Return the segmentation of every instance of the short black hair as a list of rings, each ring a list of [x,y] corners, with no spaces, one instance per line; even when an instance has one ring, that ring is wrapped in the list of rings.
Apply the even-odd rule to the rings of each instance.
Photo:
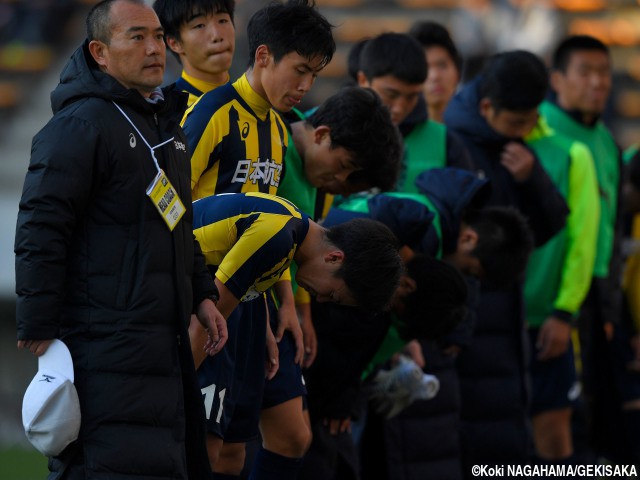
[[[409,84],[420,84],[425,82],[427,77],[427,64],[423,48],[415,39],[406,34],[398,33],[384,33],[367,41],[363,47],[359,57],[359,70],[363,72],[367,79],[371,81],[378,77],[391,75]]]
[[[157,0],[153,3],[153,7],[165,31],[165,36],[172,37],[180,41],[180,28],[191,20],[195,15],[208,15],[220,13],[228,13],[233,23],[235,7],[235,0],[182,0],[178,1],[172,0]]]
[[[497,54],[490,58],[483,72],[480,83],[480,93],[482,98],[488,98],[496,111],[502,110],[523,111],[535,109],[544,100],[549,84],[547,69],[541,59],[531,52],[522,50],[515,50]]]
[[[463,222],[477,232],[478,238],[477,244],[472,253],[480,262],[484,273],[484,278],[490,285],[501,286],[506,285],[514,281],[523,274],[526,268],[529,256],[533,248],[534,243],[532,233],[523,215],[515,207],[488,207],[486,208],[466,211],[463,217]]]
[[[388,227],[377,221],[365,218],[356,218],[340,224],[335,225],[326,230],[327,241],[344,252],[344,260],[336,275],[344,280],[345,284],[352,294],[356,302],[362,309],[370,311],[381,311],[388,307],[404,269],[403,263],[399,255],[397,240],[395,236]]]
[[[313,0],[290,0],[285,4],[275,2],[257,11],[250,19],[247,28],[247,32],[249,47],[249,68],[254,65],[256,49],[261,45],[267,45],[274,57],[276,63],[289,53],[294,52],[307,59],[311,59],[317,56],[322,58],[321,66],[327,65],[331,60],[336,49],[336,45],[332,33],[332,26],[322,14],[316,9]]]
[[[388,109],[373,90],[359,87],[345,87],[329,98],[307,119],[306,123],[314,127],[325,125],[330,128],[331,148],[344,147],[353,157],[353,162],[359,167],[368,171],[370,176],[375,177],[380,171],[389,176],[389,169],[396,174],[391,176],[395,179],[400,168],[403,150],[401,137],[397,128],[393,123]]]
[[[404,310],[399,315],[399,333],[403,339],[423,339],[436,340],[452,331],[467,313],[466,305],[468,293],[467,284],[463,276],[455,267],[450,264],[423,254],[416,254],[406,263],[406,274],[416,282],[416,290],[404,298]]]
[[[91,8],[87,16],[85,21],[87,37],[89,41],[97,40],[109,45],[111,38],[111,20],[110,15],[113,4],[117,1],[122,1],[133,4],[143,6],[147,6],[144,0],[102,0]]]
[[[462,58],[447,29],[442,24],[432,21],[426,21],[422,20],[413,24],[408,34],[416,39],[425,49],[435,46],[441,47],[447,51],[451,59],[460,73],[462,69]]]
[[[349,51],[347,58],[347,72],[350,80],[354,81],[357,85],[358,81],[357,75],[360,68],[360,56],[364,47],[369,39],[367,38],[359,41],[353,44]]]
[[[382,163],[375,169],[364,169],[355,171],[349,175],[346,182],[341,186],[345,189],[339,193],[344,196],[374,188],[376,188],[383,192],[391,191],[395,189],[399,177],[401,166],[402,156],[399,164],[390,161]]]
[[[570,62],[572,54],[577,51],[600,51],[608,55],[610,54],[609,49],[603,42],[591,36],[585,35],[574,35],[566,38],[557,46],[553,54],[552,61],[552,70],[556,71],[565,72]]]

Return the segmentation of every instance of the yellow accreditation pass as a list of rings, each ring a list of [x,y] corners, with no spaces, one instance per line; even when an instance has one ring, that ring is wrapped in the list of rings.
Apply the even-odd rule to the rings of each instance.
[[[153,181],[146,190],[146,192],[171,231],[173,230],[186,211],[184,206],[172,185],[166,175],[164,171],[160,169]]]

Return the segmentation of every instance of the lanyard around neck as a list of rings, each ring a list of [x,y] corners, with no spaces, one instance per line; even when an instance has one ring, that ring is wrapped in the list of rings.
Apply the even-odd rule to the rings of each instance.
[[[139,130],[126,113],[122,109],[119,105],[112,101],[112,102],[116,107],[132,126],[146,145],[150,152],[156,168],[159,173],[161,172],[157,159],[155,155],[155,149],[156,149],[172,141],[176,137],[171,137],[171,138],[163,142],[152,147]]]

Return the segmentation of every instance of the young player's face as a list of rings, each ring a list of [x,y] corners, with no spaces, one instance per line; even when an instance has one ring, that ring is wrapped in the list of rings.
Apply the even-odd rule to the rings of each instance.
[[[392,122],[396,125],[401,124],[413,110],[417,104],[423,89],[423,83],[411,84],[403,81],[392,75],[388,75],[377,77],[370,81],[365,78],[363,74],[359,75],[359,85],[363,87],[368,87],[375,91],[380,97],[384,105],[387,106],[391,114]]]
[[[565,72],[554,71],[551,77],[553,89],[557,92],[559,105],[568,110],[576,110],[589,115],[599,115],[604,111],[609,94],[611,90],[612,82],[611,62],[609,57],[605,52],[586,50],[572,53]]]
[[[103,70],[128,88],[135,89],[146,96],[162,83],[165,68],[166,52],[163,36],[163,30],[156,14],[150,7],[124,2],[115,2],[112,6],[110,14],[111,24],[111,37],[109,45],[96,40],[91,42],[90,47],[92,54]]]
[[[425,50],[426,58],[428,66],[428,76],[424,86],[424,94],[428,105],[437,108],[445,108],[455,92],[460,78],[460,76],[456,65],[446,49],[440,46],[431,46]]]
[[[327,188],[335,182],[343,183],[347,181],[347,177],[353,172],[360,169],[353,162],[351,153],[342,147],[331,148],[331,144],[330,129],[325,126],[321,126],[314,129],[314,140],[311,146],[305,151],[304,166],[305,177],[315,188]]]
[[[296,274],[296,282],[306,290],[319,302],[331,302],[343,305],[354,306],[358,306],[342,278],[334,276],[340,267],[341,263],[331,261],[326,258],[310,261],[300,265]]]
[[[231,66],[235,45],[235,28],[228,13],[216,13],[208,15],[196,15],[180,28],[180,40],[174,39],[167,39],[170,48],[180,55],[183,67],[188,74],[200,79],[216,83],[222,83],[228,80],[228,72]]]
[[[536,124],[539,116],[537,108],[521,111],[502,109],[496,110],[487,98],[481,101],[480,112],[492,129],[499,134],[510,139],[521,139],[530,133]]]
[[[266,99],[277,111],[287,112],[300,103],[305,95],[311,88],[319,73],[324,67],[321,56],[310,59],[301,56],[295,52],[290,52],[282,57],[279,62],[275,63],[273,55],[269,53],[264,61],[265,70],[261,77],[261,85]]]

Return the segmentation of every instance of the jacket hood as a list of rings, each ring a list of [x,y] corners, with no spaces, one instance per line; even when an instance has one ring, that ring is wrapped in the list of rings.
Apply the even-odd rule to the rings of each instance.
[[[420,193],[424,194],[433,202],[440,213],[440,218],[443,234],[443,250],[446,254],[455,250],[461,220],[466,209],[473,208],[481,208],[489,198],[491,187],[488,179],[480,179],[473,172],[456,168],[443,168],[426,170],[419,175],[416,180],[416,185]]]
[[[474,143],[483,144],[494,144],[503,145],[511,140],[499,134],[493,130],[479,112],[479,104],[481,99],[480,86],[482,79],[481,75],[471,81],[456,94],[449,103],[444,115],[444,121],[446,125],[460,135],[466,136],[473,140]]]
[[[427,233],[435,217],[433,213],[424,208],[421,204],[414,202],[408,202],[382,194],[375,195],[368,200],[368,205],[370,213],[370,217],[385,224],[397,237],[400,245],[407,245],[414,249],[420,243]]]

